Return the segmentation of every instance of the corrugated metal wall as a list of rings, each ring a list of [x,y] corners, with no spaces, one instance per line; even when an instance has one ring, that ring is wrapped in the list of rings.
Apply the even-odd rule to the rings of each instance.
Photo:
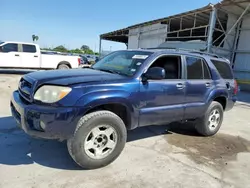
[[[158,23],[159,24],[155,24],[148,26],[146,26],[139,28],[129,30],[128,47],[128,49],[145,48],[157,47],[165,41],[167,34],[167,25]]]
[[[239,34],[239,40],[238,45],[236,51],[234,70],[236,76],[239,81],[238,82],[242,85],[242,89],[249,90],[250,90],[250,17],[245,17],[247,18],[243,18],[242,26],[241,26]]]

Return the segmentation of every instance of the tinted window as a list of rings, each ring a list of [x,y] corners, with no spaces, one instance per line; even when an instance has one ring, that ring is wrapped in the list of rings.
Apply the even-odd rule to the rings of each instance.
[[[229,64],[225,62],[221,61],[213,60],[211,60],[214,65],[223,79],[233,79],[233,75]]]
[[[8,44],[3,45],[2,50],[4,52],[18,52],[18,44],[10,43],[6,43]]]
[[[207,63],[203,61],[203,65],[204,75],[204,79],[211,79],[211,77],[209,69]]]
[[[187,79],[203,79],[202,62],[202,60],[197,58],[191,57],[186,57],[187,67]]]
[[[30,45],[25,44],[21,45],[23,46],[23,52],[34,53],[36,52],[36,46],[34,45]]]

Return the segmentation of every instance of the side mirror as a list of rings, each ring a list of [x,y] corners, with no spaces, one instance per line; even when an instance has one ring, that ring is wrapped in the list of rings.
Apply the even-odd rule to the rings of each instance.
[[[156,80],[160,80],[165,78],[166,72],[165,74],[165,69],[164,69],[160,67],[151,67],[153,68],[149,68],[147,72],[144,74],[144,78],[149,79]]]

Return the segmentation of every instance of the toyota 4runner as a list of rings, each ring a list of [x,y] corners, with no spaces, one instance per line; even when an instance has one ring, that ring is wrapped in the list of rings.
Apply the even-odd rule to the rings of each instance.
[[[229,61],[216,55],[194,51],[161,49],[139,49],[135,50],[123,50],[114,52],[104,57],[89,68],[72,70],[58,70],[34,72],[24,75],[21,79],[17,91],[13,92],[10,105],[12,113],[18,124],[26,133],[34,137],[49,139],[67,140],[68,151],[75,162],[83,168],[93,169],[108,165],[118,157],[124,148],[127,137],[127,131],[139,127],[151,125],[160,125],[175,122],[192,120],[196,129],[201,135],[210,136],[217,133],[222,124],[224,111],[232,109],[236,101],[237,87]]]

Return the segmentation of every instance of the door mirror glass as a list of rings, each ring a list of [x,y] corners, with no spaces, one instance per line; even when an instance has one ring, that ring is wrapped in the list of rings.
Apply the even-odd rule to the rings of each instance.
[[[144,76],[146,79],[159,80],[164,79],[166,74],[164,69],[160,67],[151,67],[153,68],[149,68],[148,70],[144,75]]]

